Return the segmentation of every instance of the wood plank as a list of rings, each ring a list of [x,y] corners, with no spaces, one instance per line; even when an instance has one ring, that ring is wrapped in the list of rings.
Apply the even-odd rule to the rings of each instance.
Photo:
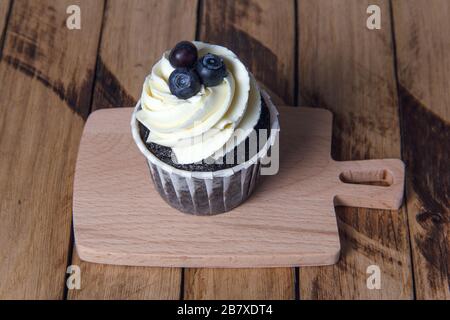
[[[450,136],[450,38],[448,34],[450,27],[450,3],[444,0],[427,2],[415,1],[393,1],[393,15],[397,54],[398,87],[402,130],[403,156],[408,165],[407,178],[407,204],[413,257],[416,297],[420,299],[450,299],[450,208],[449,204],[450,184],[450,173],[449,168],[450,150],[449,146]]]
[[[326,108],[332,111],[335,117],[333,133],[333,158],[340,160],[379,158],[400,158],[400,135],[391,31],[388,1],[369,1],[351,0],[330,2],[325,0],[300,0],[298,6],[299,28],[299,98],[302,103]],[[413,297],[407,220],[405,210],[395,211],[337,208],[337,216],[342,248],[341,259],[337,265],[329,267],[300,268],[299,286],[301,299],[409,299]],[[381,7],[382,30],[367,30],[366,25],[366,9],[372,3]],[[371,265],[379,266],[381,273],[381,288],[372,290],[367,289],[367,268]]]
[[[200,13],[200,29],[198,30],[199,40],[223,45],[234,51],[255,75],[258,80],[263,83],[288,103],[293,105],[294,99],[294,76],[295,62],[294,58],[295,44],[295,18],[294,1],[277,2],[268,0],[258,1],[202,1]],[[295,299],[294,281],[295,283],[294,268],[279,268],[271,269],[185,269],[184,298],[189,299]]]
[[[243,62],[254,75],[259,82],[263,84],[281,98],[288,105],[294,105],[295,33],[295,6],[294,1],[288,0],[277,2],[266,0],[242,0],[236,1],[229,0],[225,1],[201,1],[200,23],[198,32],[199,40],[225,46],[236,53]]]
[[[0,2],[0,47],[1,49],[3,45],[4,35],[5,28],[7,23],[8,15],[10,11],[10,7],[11,1],[9,0],[3,0],[1,1]]]
[[[2,59],[0,63],[0,111],[0,146],[1,154],[0,179],[0,299],[59,299],[63,297],[70,235],[73,174],[78,145],[85,117],[88,113],[94,74],[94,69],[103,12],[103,1],[45,1],[35,2],[23,0],[15,0],[7,28]],[[65,27],[66,7],[76,3],[82,8],[83,30],[70,31]]]
[[[197,0],[150,1],[144,0],[122,1],[121,0],[108,1],[107,5],[96,75],[95,89],[92,110],[108,107],[133,107],[140,96],[143,80],[150,71],[152,66],[160,57],[164,51],[169,49],[180,40],[195,38]],[[181,279],[181,268],[151,268],[123,267],[88,263],[82,262],[75,252],[73,262],[81,267],[83,282],[87,284],[80,290],[69,292],[68,299],[178,299],[180,295]]]

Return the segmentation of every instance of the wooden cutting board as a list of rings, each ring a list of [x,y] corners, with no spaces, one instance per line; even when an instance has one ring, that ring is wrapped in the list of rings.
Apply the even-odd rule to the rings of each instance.
[[[228,213],[212,216],[194,216],[181,213],[167,205],[161,198],[153,186],[145,159],[139,152],[131,136],[130,129],[131,108],[105,109],[94,112],[87,121],[81,142],[75,174],[73,214],[76,248],[81,259],[96,263],[141,266],[182,267],[266,267],[324,265],[336,263],[339,257],[340,245],[334,206],[339,205],[387,209],[396,209],[401,205],[404,185],[404,165],[401,160],[393,159],[338,162],[330,158],[332,119],[331,113],[323,109],[300,107],[280,107],[280,170],[276,176],[263,176],[255,192],[244,204]]]

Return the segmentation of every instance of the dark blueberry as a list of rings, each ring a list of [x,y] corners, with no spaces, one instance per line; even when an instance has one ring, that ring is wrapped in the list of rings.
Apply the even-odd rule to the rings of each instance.
[[[172,94],[181,99],[187,99],[195,95],[200,91],[201,87],[201,83],[199,78],[195,71],[187,69],[175,69],[171,74],[169,78],[169,87]]]
[[[219,56],[209,53],[204,56],[200,58],[195,67],[198,74],[203,84],[208,87],[219,85],[227,75],[226,67],[222,58]]]
[[[169,61],[174,68],[189,68],[193,67],[197,60],[198,56],[197,48],[191,42],[187,41],[180,41],[171,51],[169,57]]]

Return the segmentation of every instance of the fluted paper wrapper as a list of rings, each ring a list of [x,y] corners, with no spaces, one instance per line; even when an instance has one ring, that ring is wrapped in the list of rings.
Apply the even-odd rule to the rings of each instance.
[[[177,169],[161,161],[149,151],[140,136],[137,121],[135,115],[140,108],[140,103],[136,106],[131,123],[133,137],[140,150],[146,157],[153,182],[160,195],[168,204],[182,212],[197,215],[214,215],[229,211],[243,203],[251,194],[255,188],[260,174],[261,160],[266,157],[276,140],[279,130],[278,112],[267,94],[262,90],[262,95],[270,112],[271,131],[266,143],[255,156],[249,160],[234,167],[227,169],[210,172],[196,172]]]

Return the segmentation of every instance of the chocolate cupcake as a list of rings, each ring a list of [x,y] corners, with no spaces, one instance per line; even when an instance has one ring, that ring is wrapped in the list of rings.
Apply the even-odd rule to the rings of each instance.
[[[166,52],[154,66],[151,73],[145,80],[141,98],[134,111],[131,123],[133,137],[140,150],[146,157],[154,184],[163,199],[173,207],[183,212],[198,215],[212,215],[227,212],[244,202],[255,188],[260,172],[261,160],[265,157],[276,140],[279,129],[278,113],[267,94],[260,89],[255,79],[233,52],[223,47],[200,42],[191,42],[182,41],[170,52]]]

